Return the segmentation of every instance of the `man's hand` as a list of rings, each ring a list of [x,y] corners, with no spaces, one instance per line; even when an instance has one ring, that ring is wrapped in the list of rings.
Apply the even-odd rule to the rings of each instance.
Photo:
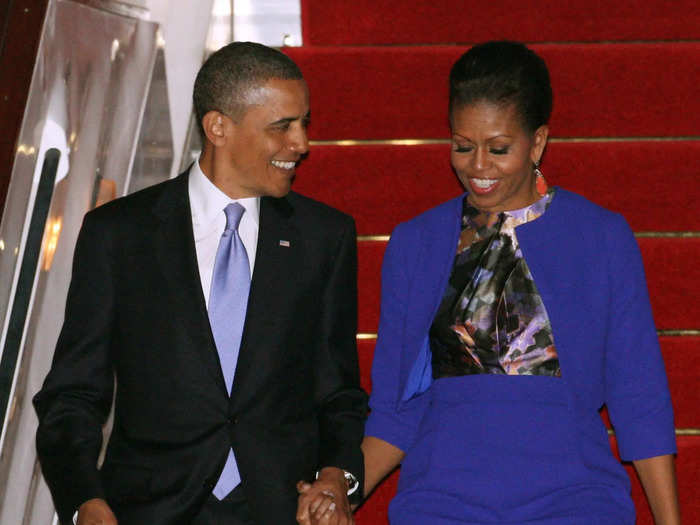
[[[79,507],[78,512],[77,525],[118,525],[116,517],[105,500],[95,498],[85,502]]]
[[[317,480],[312,484],[302,481],[297,484],[297,488],[300,494],[298,501],[297,522],[301,525],[354,525],[353,515],[347,497],[347,483],[342,470],[335,467],[327,467],[322,469]]]

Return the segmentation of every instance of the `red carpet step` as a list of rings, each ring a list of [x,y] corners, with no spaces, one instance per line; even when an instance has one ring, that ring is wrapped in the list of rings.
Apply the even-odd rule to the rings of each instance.
[[[697,210],[700,199],[700,140],[689,141],[555,142],[549,144],[543,163],[543,170],[549,182],[584,195],[605,207],[622,213],[635,231],[700,231],[700,214]],[[350,213],[355,217],[360,235],[387,234],[400,222],[407,220],[420,212],[461,193],[462,189],[449,164],[450,144],[428,144],[409,146],[386,145],[349,146],[313,145],[309,156],[300,166],[294,189]]]
[[[700,6],[695,0],[682,0],[671,2],[640,2],[636,0],[625,0],[613,2],[582,0],[555,2],[544,0],[517,2],[502,0],[483,2],[472,0],[420,1],[406,5],[387,0],[305,0],[302,4],[302,28],[305,45],[408,44],[428,44],[478,42],[491,39],[516,38],[526,42],[579,41],[672,40],[696,39],[700,34]]]
[[[309,135],[318,141],[365,140],[381,142],[369,145],[316,145],[301,168],[294,188],[349,212],[356,218],[359,235],[388,235],[396,224],[462,192],[449,166],[447,107],[447,75],[453,61],[474,42],[505,38],[527,41],[549,64],[555,96],[550,135],[560,140],[550,142],[542,167],[550,183],[578,192],[606,207],[623,213],[635,231],[657,232],[654,237],[639,237],[658,329],[700,329],[700,269],[700,216],[697,212],[700,193],[700,141],[698,84],[700,75],[700,5],[696,0],[604,2],[589,0],[476,3],[472,0],[393,2],[386,0],[301,0],[304,47],[285,50],[299,63],[310,85],[313,117]],[[700,336],[668,333],[660,337],[679,429],[700,428],[700,388]],[[359,241],[360,332],[376,333],[379,310],[380,267],[386,241]],[[700,475],[700,435],[679,435],[678,480],[684,523],[700,523],[700,500],[695,493]],[[387,525],[387,506],[397,487],[395,473],[357,513],[357,525]],[[372,338],[358,341],[363,385],[370,390],[370,367],[375,342]],[[640,525],[654,523],[635,475],[631,492],[637,504]],[[435,139],[442,143],[403,145],[386,143],[386,139]],[[697,232],[685,237],[661,237],[659,232]]]
[[[657,328],[666,329],[698,328],[700,324],[700,271],[700,237],[694,238],[641,238],[639,242],[644,262],[648,285]],[[695,360],[694,364],[696,377],[700,377]]]
[[[698,115],[700,111],[700,99],[697,95],[697,65],[700,58],[700,42],[680,43],[563,45],[559,44],[533,46],[547,61],[550,68],[555,96],[551,126],[553,137],[619,137],[694,136],[698,134]],[[299,64],[310,86],[313,118],[310,134],[313,139],[359,139],[444,138],[448,136],[447,115],[447,79],[450,65],[467,48],[463,46],[410,47],[286,48],[286,52]]]
[[[660,337],[660,341],[670,385],[675,417],[675,424],[677,428],[693,428],[700,429],[700,390],[698,386],[700,378],[696,364],[700,355],[700,336],[668,336]],[[700,472],[700,463],[696,467]],[[700,482],[700,476],[695,480]],[[700,456],[696,459],[700,462]]]
[[[638,238],[644,261],[648,285],[657,329],[677,329],[698,328],[700,316],[700,303],[697,299],[700,295],[700,238]],[[359,244],[359,328],[359,332],[376,332],[379,318],[380,286],[380,270],[386,243],[365,241]],[[700,351],[691,363],[696,366]],[[695,372],[697,377],[697,366]]]

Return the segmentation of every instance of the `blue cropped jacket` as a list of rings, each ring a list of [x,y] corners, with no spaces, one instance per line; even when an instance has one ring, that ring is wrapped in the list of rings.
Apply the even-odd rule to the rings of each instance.
[[[572,407],[586,432],[605,432],[598,411],[606,404],[615,430],[621,457],[626,461],[673,453],[676,449],[672,405],[649,300],[642,261],[636,240],[623,217],[592,203],[579,195],[558,188],[553,200],[544,216],[516,228],[516,234],[523,254],[549,315],[564,381],[570,393]],[[409,450],[426,406],[424,393],[432,383],[428,332],[445,290],[456,251],[463,200],[461,196],[444,203],[395,228],[387,248],[382,269],[382,293],[380,321],[372,371],[371,413],[364,433],[382,439],[405,451]]]

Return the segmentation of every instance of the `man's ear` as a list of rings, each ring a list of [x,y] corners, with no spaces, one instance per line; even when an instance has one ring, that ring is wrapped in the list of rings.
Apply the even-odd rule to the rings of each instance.
[[[207,140],[217,147],[225,144],[228,135],[231,131],[230,120],[228,117],[217,111],[209,111],[202,117],[202,127]]]

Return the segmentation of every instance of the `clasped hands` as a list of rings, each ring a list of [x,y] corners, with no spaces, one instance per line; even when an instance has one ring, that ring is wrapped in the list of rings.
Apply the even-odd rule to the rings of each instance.
[[[318,478],[315,482],[311,483],[303,481],[298,481],[297,488],[299,494],[297,516],[297,522],[301,525],[354,525],[352,510],[347,497],[347,483],[342,470],[335,467],[326,467],[320,471]]]
[[[352,510],[347,497],[347,483],[342,470],[334,467],[327,467],[322,469],[317,480],[312,483],[298,481],[297,488],[299,494],[297,516],[297,520],[300,525],[354,525]],[[87,501],[80,507],[77,521],[78,525],[117,525],[117,520],[105,500],[99,499],[92,499]]]

